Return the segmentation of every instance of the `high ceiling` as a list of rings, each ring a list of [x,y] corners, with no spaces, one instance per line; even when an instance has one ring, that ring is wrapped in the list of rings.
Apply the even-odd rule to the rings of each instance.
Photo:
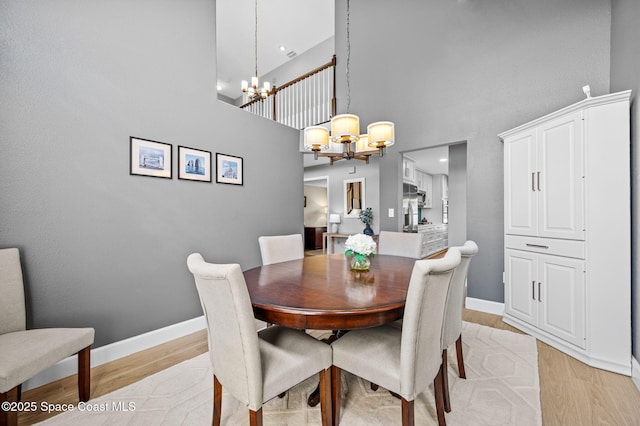
[[[258,0],[258,72],[260,77],[292,59],[288,56],[293,52],[298,55],[326,40],[334,35],[334,0]],[[242,93],[240,89],[242,80],[249,80],[255,73],[255,0],[216,0],[217,81],[222,87],[220,93],[232,99],[238,98]],[[279,50],[281,45],[287,48],[283,51]]]

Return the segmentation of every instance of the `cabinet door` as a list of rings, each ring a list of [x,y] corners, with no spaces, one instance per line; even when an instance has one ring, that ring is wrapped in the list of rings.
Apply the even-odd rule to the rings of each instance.
[[[584,182],[583,133],[582,116],[580,112],[540,125],[538,132],[537,165],[535,186],[538,199],[538,230],[540,236],[558,238],[584,240]]]
[[[537,327],[537,318],[538,302],[536,297],[537,285],[538,255],[534,253],[519,250],[505,249],[505,311],[512,316],[520,319]]]
[[[403,170],[404,168],[403,176],[403,180],[406,182],[410,183],[415,184],[415,164],[412,160],[408,159],[404,158],[406,159],[403,159]]]
[[[425,199],[424,208],[433,208],[433,175],[425,173],[423,175],[423,179],[425,195]]]
[[[538,327],[566,341],[583,348],[585,347],[585,261],[557,256],[539,255],[538,291],[537,296],[539,302]]]
[[[504,159],[505,173],[504,177],[505,223],[505,233],[510,234],[536,236],[538,231],[538,211],[536,201],[536,135],[535,128],[521,132],[504,140]]]

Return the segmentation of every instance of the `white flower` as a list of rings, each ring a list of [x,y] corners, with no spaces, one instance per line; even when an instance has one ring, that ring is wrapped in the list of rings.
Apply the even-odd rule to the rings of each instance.
[[[344,253],[347,255],[354,253],[366,256],[369,256],[375,253],[376,248],[376,244],[372,237],[364,234],[360,234],[350,235],[347,239],[345,243],[345,248],[348,250]]]

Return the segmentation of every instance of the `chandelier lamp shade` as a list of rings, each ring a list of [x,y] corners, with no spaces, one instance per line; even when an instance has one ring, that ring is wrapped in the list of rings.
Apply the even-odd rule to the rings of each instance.
[[[335,161],[356,159],[365,161],[368,165],[370,156],[375,155],[382,157],[386,148],[394,144],[395,140],[395,127],[393,122],[387,121],[382,121],[369,124],[366,134],[360,134],[359,116],[348,113],[350,102],[350,75],[349,71],[351,46],[350,41],[350,0],[347,0],[346,38],[347,42],[346,69],[347,95],[347,113],[333,116],[330,122],[330,130],[322,126],[311,126],[304,129],[304,148],[313,152],[316,160],[320,157],[328,157],[332,166]],[[331,142],[342,145],[341,153],[334,150],[327,152],[320,152],[329,150]]]
[[[250,100],[253,100],[259,97],[265,99],[272,93],[272,89],[270,83],[265,81],[262,87],[260,87],[258,75],[258,5],[257,0],[255,0],[255,28],[254,39],[255,43],[254,47],[255,61],[255,76],[251,77],[251,84],[246,80],[242,80],[241,87],[242,92],[247,94]]]

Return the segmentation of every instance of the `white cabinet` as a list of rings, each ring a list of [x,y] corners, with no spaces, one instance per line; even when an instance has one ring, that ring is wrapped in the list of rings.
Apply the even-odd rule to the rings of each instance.
[[[423,191],[425,194],[423,208],[432,208],[433,204],[433,176],[418,169],[416,169],[415,172],[416,180],[416,184],[419,191]]]
[[[422,242],[422,257],[428,256],[445,249],[448,248],[448,226],[445,224],[431,224],[429,225],[418,225],[418,232],[423,235]]]
[[[442,178],[442,198],[443,200],[447,200],[448,198],[448,175],[443,175]]]
[[[630,209],[630,90],[587,99],[498,135],[504,143],[505,322],[592,366],[631,375]]]
[[[505,253],[505,276],[512,285],[505,288],[505,309],[513,316],[531,325],[539,328],[574,345],[585,348],[585,321],[584,316],[585,294],[584,261],[560,256],[552,256],[519,250],[507,249]]]
[[[504,138],[505,168],[505,198],[509,200],[505,205],[505,232],[509,234],[540,236],[556,238],[584,239],[584,173],[582,125],[582,111],[578,111]]]
[[[403,181],[412,184],[416,185],[415,176],[415,161],[407,156],[403,156]]]

